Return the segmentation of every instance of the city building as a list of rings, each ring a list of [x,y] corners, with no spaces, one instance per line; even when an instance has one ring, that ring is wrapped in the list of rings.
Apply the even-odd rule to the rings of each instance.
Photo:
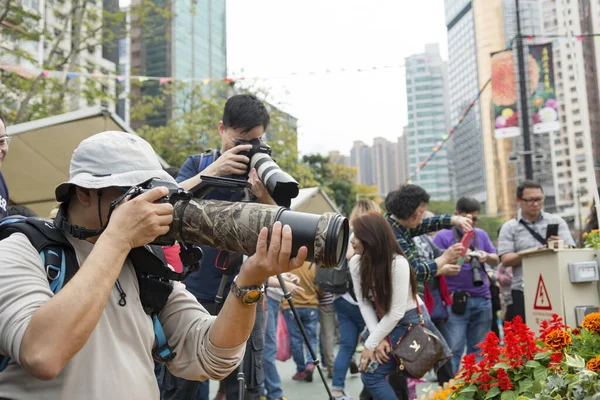
[[[383,137],[378,137],[374,139],[373,146],[369,146],[361,141],[355,141],[351,150],[349,165],[357,170],[356,183],[372,186],[376,186],[379,194],[385,195],[391,191],[396,190],[403,181],[401,180],[403,171],[402,160],[398,152],[399,147],[399,143],[393,143]]]
[[[99,76],[114,74],[116,69],[114,53],[110,52],[111,45],[105,42],[101,28],[91,35],[86,30],[97,28],[99,22],[97,18],[93,21],[91,15],[102,16],[103,6],[108,11],[116,11],[114,0],[85,3],[85,15],[89,17],[81,21],[71,15],[79,15],[82,5],[69,0],[57,1],[24,0],[18,2],[24,9],[4,14],[0,34],[0,68],[19,75],[27,79],[34,79],[46,69],[51,70],[53,77],[62,70],[72,75],[65,74],[63,79],[68,82],[69,88],[64,97],[64,109],[71,111],[97,105],[110,106],[108,101],[102,102],[84,94],[92,89],[114,94],[114,82],[109,79],[98,79]],[[21,32],[25,29],[37,30],[39,37],[30,37]],[[18,6],[14,3],[7,2],[6,6],[14,10]],[[3,99],[4,106],[9,107],[12,102]],[[12,19],[22,26],[16,26],[8,21]],[[29,104],[36,104],[35,94]],[[98,77],[90,76],[98,73]],[[13,67],[19,67],[16,72]],[[63,61],[61,65],[57,60]]]
[[[409,168],[411,172],[420,167],[447,132],[449,127],[446,66],[440,55],[439,44],[427,44],[424,53],[410,56],[406,60],[406,83],[408,118],[409,123],[408,128]],[[450,200],[454,197],[451,169],[447,148],[443,147],[435,155],[412,179],[413,183],[419,185],[427,191],[433,200]]]
[[[329,151],[328,156],[329,160],[334,164],[350,167],[350,158],[347,156],[342,154],[338,151]]]
[[[482,203],[487,214],[492,215],[510,216],[515,214],[514,167],[509,160],[512,153],[512,140],[495,140],[491,101],[491,91],[488,87],[453,134],[451,142],[451,159],[453,163],[456,197],[467,196],[474,197]],[[455,126],[461,116],[491,75],[491,54],[506,49],[503,19],[503,0],[445,0],[445,12],[448,37],[448,88],[450,95],[450,123]]]
[[[398,161],[398,181],[399,185],[404,184],[407,180],[411,172],[409,163],[408,132],[408,126],[403,127],[403,133],[398,139],[396,145],[396,153]]]
[[[375,184],[373,169],[371,148],[362,141],[354,141],[350,156],[350,166],[357,169],[356,183],[368,185],[370,186]]]
[[[529,117],[530,135],[530,145],[533,152],[532,162],[533,170],[533,179],[542,185],[546,198],[545,205],[548,210],[554,211],[556,201],[554,175],[555,168],[552,160],[551,133],[533,133],[532,124],[532,118],[530,113]],[[507,152],[512,150],[509,158],[510,162],[506,185],[509,190],[508,204],[510,209],[517,209],[514,193],[518,184],[525,179],[525,170],[524,157],[522,152],[524,148],[524,136],[520,136],[498,140],[498,146],[503,148]],[[538,0],[519,0],[519,15],[521,26],[521,31],[524,36],[531,36],[535,38],[524,41],[524,53],[526,58],[528,53],[528,45],[540,44],[545,43],[540,37],[542,30],[540,6]],[[514,0],[503,0],[504,35],[507,48],[515,44],[514,39],[517,35],[517,19],[516,4]],[[518,64],[516,46],[513,55],[515,69]],[[530,77],[527,68],[524,72],[527,81]],[[528,109],[531,108],[530,99],[527,97]],[[523,126],[522,114],[518,122]],[[519,83],[519,76],[517,75],[517,86]],[[502,157],[507,155],[503,152]]]
[[[578,41],[573,35],[583,32],[596,32],[600,27],[600,3],[596,0],[565,1],[549,0],[540,0],[543,25],[543,34],[549,35],[553,34],[569,36],[552,41],[553,47],[554,73],[561,131],[553,132],[550,140],[555,190],[555,211],[580,221],[587,215],[587,210],[593,199],[593,175],[598,164],[598,138],[600,134],[600,104],[597,72],[598,46],[593,38]],[[580,224],[576,222],[574,228],[579,228]]]
[[[226,2],[222,0],[176,0],[171,3],[170,17],[155,16],[155,22],[152,26],[152,35],[145,33],[143,26],[137,26],[132,20],[131,41],[131,71],[136,74],[150,76],[183,79],[192,79],[198,82],[210,78],[223,78],[227,76],[226,27]],[[175,117],[171,110],[175,107],[165,107],[162,111],[151,117],[143,123],[154,126],[164,125],[168,119]],[[140,95],[155,95],[159,93],[159,81],[147,81],[142,87]],[[178,100],[175,95],[169,102],[176,105]],[[155,0],[159,6],[164,4],[163,0]],[[133,0],[132,4],[139,4],[139,0]]]

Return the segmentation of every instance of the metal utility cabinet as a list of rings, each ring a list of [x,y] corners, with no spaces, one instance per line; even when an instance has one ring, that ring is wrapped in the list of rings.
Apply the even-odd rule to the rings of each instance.
[[[540,323],[544,320],[550,320],[553,313],[561,316],[567,325],[577,327],[588,313],[598,311],[600,305],[598,259],[599,251],[588,249],[565,249],[561,240],[555,244],[556,248],[522,252],[525,309],[526,323],[537,335],[540,329]]]

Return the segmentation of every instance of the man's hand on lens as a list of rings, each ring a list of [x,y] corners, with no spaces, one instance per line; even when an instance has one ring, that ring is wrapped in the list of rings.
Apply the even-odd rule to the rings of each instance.
[[[239,152],[251,150],[253,145],[239,145],[226,151],[201,173],[200,175],[216,176],[219,177],[230,175],[243,175],[247,173],[248,164],[250,161],[248,157],[238,154]]]
[[[250,172],[249,181],[251,185],[251,191],[257,198],[259,202],[263,204],[266,204],[277,205],[269,194],[266,188],[262,182],[259,178],[255,169],[256,168],[252,168]]]
[[[473,230],[473,223],[471,215],[463,216],[456,215],[451,218],[451,223],[455,226],[460,229],[464,232],[468,232]]]
[[[287,225],[282,228],[281,222],[276,222],[273,226],[269,245],[267,247],[268,237],[268,230],[266,227],[262,228],[259,234],[256,247],[256,253],[249,258],[243,265],[236,281],[239,286],[258,286],[263,284],[269,277],[280,274],[289,272],[302,266],[306,259],[308,252],[307,246],[302,246],[298,251],[296,257],[290,259],[292,248],[292,229]]]
[[[154,203],[159,199],[168,195],[168,189],[165,187],[157,187],[130,200],[124,200],[120,205],[116,207],[110,218],[106,232],[110,237],[114,237],[126,244],[131,248],[139,247],[152,242],[157,237],[168,233],[170,225],[173,220],[173,206],[169,203]]]

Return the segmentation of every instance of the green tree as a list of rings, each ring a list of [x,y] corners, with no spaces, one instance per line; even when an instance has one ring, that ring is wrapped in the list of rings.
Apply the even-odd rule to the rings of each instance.
[[[103,9],[102,4],[92,0],[72,0],[67,7],[63,3],[47,4],[44,13],[49,17],[52,13],[53,18],[42,18],[38,11],[24,7],[20,0],[3,0],[0,6],[0,36],[12,45],[0,48],[0,60],[15,67],[2,72],[0,88],[0,110],[9,124],[13,124],[42,118],[62,113],[71,108],[78,109],[80,99],[92,104],[115,101],[114,78],[105,77],[110,71],[102,69],[96,65],[89,65],[83,56],[87,53],[95,53],[114,46],[118,37],[127,35],[125,13],[118,9],[113,10]],[[142,0],[131,8],[130,13],[145,37],[154,37],[153,16],[160,15],[167,19],[170,15],[169,6],[158,6],[151,0]],[[62,74],[59,78],[43,71],[69,71],[78,75]],[[42,42],[44,50],[40,60],[38,48]],[[59,27],[52,23],[52,19],[58,23]],[[87,77],[91,74],[99,74],[94,77]]]

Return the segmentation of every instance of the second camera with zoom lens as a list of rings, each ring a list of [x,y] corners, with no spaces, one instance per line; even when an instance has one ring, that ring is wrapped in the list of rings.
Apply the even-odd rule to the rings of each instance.
[[[285,207],[289,207],[291,203],[291,199],[297,197],[299,193],[299,184],[294,178],[280,168],[271,157],[271,149],[265,141],[260,139],[253,139],[249,141],[237,141],[235,146],[242,145],[251,145],[252,149],[238,153],[241,155],[247,156],[250,160],[248,171],[252,168],[256,169],[258,177],[265,186],[273,199],[278,204]]]

